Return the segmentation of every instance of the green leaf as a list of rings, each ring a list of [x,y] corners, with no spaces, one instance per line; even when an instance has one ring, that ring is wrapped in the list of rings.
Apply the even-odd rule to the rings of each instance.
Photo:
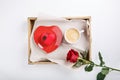
[[[81,56],[82,54],[83,59],[87,59],[88,51],[86,49],[85,51],[81,53],[80,51]]]
[[[83,65],[83,62],[79,60],[72,66],[76,68],[77,68]]]
[[[108,67],[104,67],[104,69],[103,67],[100,73],[98,73],[97,78],[97,80],[104,80],[106,76],[109,72],[109,68]]]
[[[105,67],[104,69],[103,67],[101,73],[105,75],[107,75],[109,72],[109,68]]]
[[[100,51],[99,54],[100,66],[102,66],[106,63],[103,61],[103,56],[102,58]]]
[[[106,76],[107,75],[102,74],[100,71],[97,75],[97,80],[104,80]]]
[[[92,63],[88,65],[85,67],[85,71],[89,72],[93,70],[94,65],[93,61]]]

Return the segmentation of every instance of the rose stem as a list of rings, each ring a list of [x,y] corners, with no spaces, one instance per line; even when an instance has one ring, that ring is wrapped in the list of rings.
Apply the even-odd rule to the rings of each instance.
[[[112,70],[119,71],[120,73],[120,70],[118,69],[113,68],[106,66],[102,66],[94,63],[95,66],[97,67],[101,67],[108,68]],[[77,59],[84,61],[82,62],[85,62],[85,64],[91,64],[92,62],[88,60],[80,58]]]

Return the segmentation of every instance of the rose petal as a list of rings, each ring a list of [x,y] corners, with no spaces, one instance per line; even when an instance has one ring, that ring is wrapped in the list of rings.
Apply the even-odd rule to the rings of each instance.
[[[79,56],[72,55],[70,61],[70,62],[74,62],[73,63],[77,61],[78,57]]]
[[[67,55],[67,59],[66,57],[67,61],[74,62],[72,63],[76,62],[79,56],[78,52],[72,49],[70,50],[69,51]]]
[[[70,60],[71,55],[71,51],[69,51],[67,55],[67,61]]]

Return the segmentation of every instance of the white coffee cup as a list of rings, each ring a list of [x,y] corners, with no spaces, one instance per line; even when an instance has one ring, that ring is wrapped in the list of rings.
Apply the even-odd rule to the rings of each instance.
[[[66,30],[64,36],[65,39],[67,43],[68,43],[72,44],[77,42],[81,36],[81,32],[82,33],[85,31],[83,30],[80,31],[76,28],[70,28]]]

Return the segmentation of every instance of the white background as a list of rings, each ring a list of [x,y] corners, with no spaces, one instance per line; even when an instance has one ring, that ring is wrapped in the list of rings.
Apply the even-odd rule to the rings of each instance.
[[[92,72],[88,73],[83,70],[85,69],[81,69],[81,71],[74,72],[55,64],[50,64],[32,65],[28,65],[27,62],[27,39],[28,41],[27,34],[28,30],[27,29],[27,17],[33,16],[37,16],[43,13],[60,17],[71,16],[87,16],[87,15],[92,17],[92,60],[96,62],[97,63],[99,63],[98,56],[98,51],[101,51],[102,54],[106,63],[106,65],[120,69],[120,8],[120,1],[118,0],[58,0],[8,0],[0,0],[0,80],[27,80],[25,79],[34,80],[85,80],[96,80],[96,75],[100,70],[99,68],[95,68]],[[118,72],[111,72],[106,78],[105,80],[119,80],[120,78],[120,73]]]

